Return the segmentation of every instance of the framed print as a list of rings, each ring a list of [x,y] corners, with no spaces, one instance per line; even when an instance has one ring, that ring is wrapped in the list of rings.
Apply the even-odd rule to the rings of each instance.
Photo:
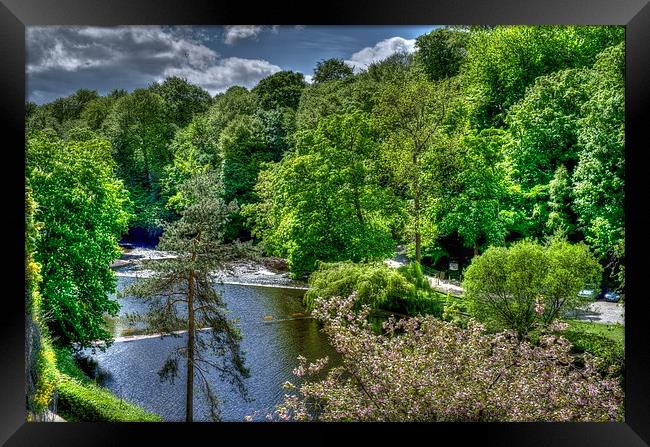
[[[0,32],[3,125],[6,142],[6,198],[7,286],[3,315],[0,440],[7,445],[106,445],[181,441],[194,437],[325,435],[423,436],[494,445],[641,446],[650,444],[649,356],[644,291],[646,240],[644,153],[648,102],[650,7],[645,0],[578,2],[459,1],[312,5],[312,10],[277,4],[134,2],[2,0]]]

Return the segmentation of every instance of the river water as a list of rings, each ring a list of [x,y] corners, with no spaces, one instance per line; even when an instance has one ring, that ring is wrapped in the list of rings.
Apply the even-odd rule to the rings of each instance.
[[[249,401],[244,399],[215,373],[209,378],[221,402],[221,417],[223,421],[243,421],[245,416],[253,416],[253,420],[263,420],[283,398],[285,391],[281,385],[286,381],[298,382],[292,371],[297,365],[297,356],[302,355],[310,361],[327,356],[336,364],[338,357],[321,331],[318,322],[308,316],[302,303],[304,290],[253,285],[220,284],[216,286],[222,294],[230,312],[229,316],[237,320],[243,336],[241,345],[246,354],[246,364],[250,371],[250,378],[246,379]],[[166,421],[182,421],[185,417],[185,368],[183,363],[179,363],[179,375],[174,383],[160,381],[158,372],[174,348],[186,342],[183,334],[177,337],[137,338],[125,342],[120,338],[104,352],[97,351],[92,357],[96,359],[104,378],[102,384],[118,396],[160,415]],[[210,420],[207,402],[200,388],[200,381],[195,379],[194,421]],[[136,311],[145,311],[147,306],[131,296],[118,299],[121,304],[120,316]],[[118,291],[137,279],[131,276],[118,276]],[[124,324],[117,324],[115,336],[123,335]]]

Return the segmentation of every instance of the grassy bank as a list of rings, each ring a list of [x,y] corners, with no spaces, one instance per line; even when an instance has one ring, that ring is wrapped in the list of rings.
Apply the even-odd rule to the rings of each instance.
[[[57,388],[58,392],[58,412],[65,419],[72,422],[157,422],[161,421],[160,416],[148,412],[136,405],[123,400],[112,394],[109,390],[94,383],[77,365],[70,351],[65,349],[55,349],[56,359],[56,365],[58,372]]]

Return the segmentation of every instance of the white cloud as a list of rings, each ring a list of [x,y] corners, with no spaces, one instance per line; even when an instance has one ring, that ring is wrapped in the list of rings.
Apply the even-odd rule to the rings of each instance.
[[[31,100],[41,103],[70,94],[81,87],[98,90],[102,94],[114,88],[123,88],[130,90],[143,87],[172,75],[183,77],[214,94],[227,90],[230,86],[241,85],[250,88],[263,78],[282,69],[264,59],[247,59],[234,57],[222,58],[217,52],[202,43],[210,40],[191,30],[156,26],[102,27],[27,27],[27,82]]]
[[[305,80],[308,84],[312,84],[313,82],[313,75],[304,75]]]
[[[190,82],[200,85],[204,88],[209,91],[211,95],[225,91],[230,87],[234,85],[240,85],[251,88],[262,79],[276,72],[281,71],[280,67],[272,64],[267,61],[258,59],[246,59],[234,57],[230,57],[220,60],[214,65],[205,70],[198,70],[191,67],[175,68],[171,68],[165,71],[163,78],[169,76],[179,76],[185,78]]]
[[[345,63],[354,68],[355,73],[361,71],[367,68],[371,63],[380,61],[396,53],[402,52],[411,53],[415,52],[415,39],[405,39],[401,37],[392,37],[379,42],[374,47],[367,47],[353,54],[349,60],[345,60]]]
[[[179,38],[157,26],[135,27],[56,27],[29,27],[27,32],[28,48],[27,70],[28,74],[58,70],[72,72],[94,68],[124,65],[128,67],[137,64],[146,71],[159,72],[170,66],[187,65],[198,68],[207,68],[218,59],[218,54],[211,49],[195,41]]]
[[[224,40],[226,44],[231,45],[235,43],[239,40],[255,37],[263,30],[263,26],[257,25],[233,25],[231,26],[225,26]]]

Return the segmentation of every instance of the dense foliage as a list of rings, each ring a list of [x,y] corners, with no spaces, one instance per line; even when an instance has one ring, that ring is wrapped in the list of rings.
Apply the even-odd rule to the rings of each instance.
[[[565,339],[552,336],[544,336],[537,347],[521,341],[512,333],[486,334],[480,325],[473,323],[467,329],[430,317],[421,317],[389,321],[384,326],[385,334],[374,334],[367,320],[368,309],[359,313],[352,311],[356,297],[317,301],[315,313],[322,322],[336,350],[342,354],[343,364],[330,370],[324,380],[306,382],[297,387],[287,382],[288,394],[271,418],[305,421],[434,421],[457,422],[488,421],[606,421],[621,420],[622,395],[616,379],[602,379],[590,355],[584,355],[582,366],[577,366],[570,352],[570,345]],[[303,357],[294,373],[300,377],[320,371],[326,363],[327,358],[308,365]]]
[[[41,287],[43,312],[49,316],[47,321],[51,334],[59,344],[75,343],[82,348],[97,340],[110,340],[111,336],[104,327],[104,314],[116,315],[118,303],[107,296],[115,290],[115,280],[109,264],[121,254],[117,241],[127,229],[130,215],[125,209],[129,202],[127,193],[121,181],[116,178],[114,164],[110,154],[111,147],[108,141],[97,139],[82,141],[64,141],[36,135],[27,141],[27,176],[33,189],[33,197],[38,205],[34,218],[43,224],[42,236],[36,242],[35,260],[41,264],[43,280]]]
[[[563,241],[554,240],[546,247],[532,241],[520,241],[508,248],[502,247],[491,247],[481,255],[474,258],[465,273],[463,284],[465,296],[471,303],[474,315],[494,329],[508,329],[516,332],[519,337],[523,337],[537,327],[547,327],[557,319],[565,316],[568,312],[580,307],[585,301],[579,297],[578,292],[587,284],[595,283],[600,277],[602,268],[584,244],[570,244]]]
[[[624,287],[624,28],[607,26],[498,26],[494,27],[442,27],[417,37],[415,54],[397,53],[355,72],[341,58],[318,61],[309,85],[300,72],[280,71],[261,80],[251,91],[237,85],[211,98],[206,91],[176,76],[129,93],[118,89],[104,96],[84,89],[46,105],[27,104],[26,113],[28,135],[40,131],[67,140],[107,137],[118,175],[128,188],[135,216],[130,229],[145,228],[151,235],[160,235],[164,223],[178,219],[178,187],[192,175],[210,169],[223,180],[225,202],[236,198],[242,209],[231,213],[225,239],[255,239],[270,254],[288,258],[294,276],[308,275],[321,262],[376,260],[389,255],[393,244],[407,244],[409,256],[425,265],[443,269],[450,257],[460,259],[462,265],[486,249],[529,237],[540,240],[556,235],[587,244],[605,268],[605,282],[614,287]]]
[[[395,269],[379,263],[369,264],[357,264],[349,262],[322,264],[309,278],[309,289],[305,296],[305,303],[309,309],[313,309],[317,299],[323,299],[327,300],[356,293],[355,309],[365,305],[373,309],[409,315],[424,314],[430,314],[441,318],[446,298],[437,292],[432,290],[420,267],[417,263]]]

